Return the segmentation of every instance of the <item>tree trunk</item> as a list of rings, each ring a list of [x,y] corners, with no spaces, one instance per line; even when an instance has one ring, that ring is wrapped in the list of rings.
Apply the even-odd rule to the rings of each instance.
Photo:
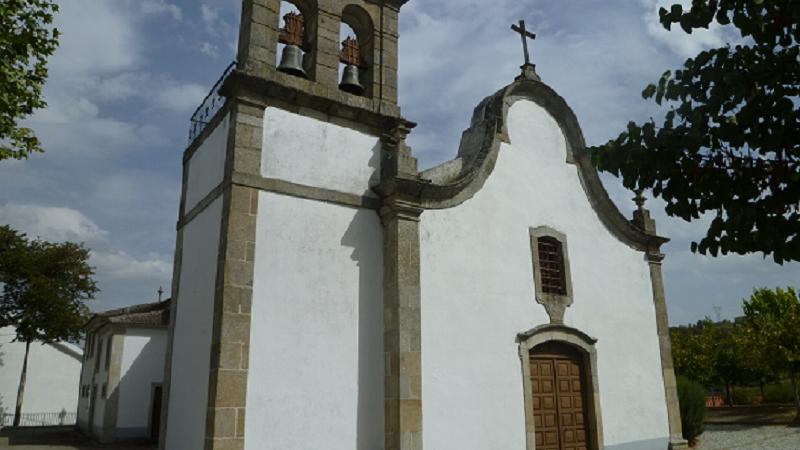
[[[726,391],[726,403],[728,407],[732,407],[733,406],[732,402],[731,391],[731,387],[730,382],[725,381]]]
[[[30,341],[26,341],[25,354],[18,388],[18,392],[16,404],[15,413],[13,424],[14,427],[18,427],[20,425],[23,401],[27,372],[27,368],[30,345]]]
[[[797,378],[796,374],[793,374],[791,378],[794,390],[795,398],[795,404],[797,412],[797,418],[799,422],[800,420],[800,392],[798,388]]]
[[[761,404],[766,403],[766,398],[764,388],[764,384],[762,381],[759,385],[760,392],[761,396]]]

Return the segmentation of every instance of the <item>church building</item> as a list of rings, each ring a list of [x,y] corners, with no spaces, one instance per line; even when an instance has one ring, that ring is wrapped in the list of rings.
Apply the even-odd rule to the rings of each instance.
[[[588,157],[580,125],[566,101],[540,79],[528,57],[525,22],[513,28],[523,36],[526,59],[519,76],[477,105],[454,159],[423,171],[405,140],[416,125],[403,117],[398,104],[398,19],[404,0],[295,0],[289,13],[278,0],[244,0],[237,63],[228,69],[193,118],[190,143],[184,155],[164,393],[161,448],[169,450],[601,450],[661,450],[683,448],[661,268],[663,243],[640,195],[634,217],[624,217],[610,199]],[[353,35],[341,36],[341,24],[349,25]]]

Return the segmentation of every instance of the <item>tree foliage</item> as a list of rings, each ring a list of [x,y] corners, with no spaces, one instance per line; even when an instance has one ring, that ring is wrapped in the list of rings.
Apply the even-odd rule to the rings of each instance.
[[[797,392],[800,381],[800,300],[793,288],[772,290],[763,288],[755,291],[753,295],[742,304],[745,315],[745,332],[765,362],[774,372],[783,374],[791,379],[795,391],[798,416],[800,416],[800,399]]]
[[[48,58],[57,49],[59,32],[51,26],[58,7],[52,0],[3,0],[0,4],[0,160],[11,158],[17,159],[26,158],[31,152],[42,152],[41,144],[31,129],[19,125],[20,121],[32,114],[34,110],[46,106],[42,93],[42,87],[48,75],[46,63]]]
[[[46,343],[64,340],[77,340],[89,313],[84,301],[92,299],[98,290],[93,278],[93,268],[88,265],[89,250],[81,245],[73,243],[54,243],[38,240],[31,240],[7,226],[1,226],[0,231],[0,282],[3,286],[0,302],[0,327],[13,325],[16,329],[16,340],[23,342],[41,341]]]
[[[694,0],[689,11],[677,4],[660,10],[660,21],[667,30],[677,23],[687,34],[715,23],[737,31],[743,43],[705,51],[686,61],[680,70],[665,72],[657,83],[647,86],[642,96],[668,108],[660,126],[652,119],[642,124],[630,122],[626,131],[604,145],[590,149],[595,163],[599,169],[621,177],[628,189],[649,189],[666,202],[666,214],[691,222],[708,213],[713,217],[704,238],[691,244],[692,251],[714,255],[732,253],[761,253],[772,256],[777,263],[800,260],[800,81],[800,0]]]

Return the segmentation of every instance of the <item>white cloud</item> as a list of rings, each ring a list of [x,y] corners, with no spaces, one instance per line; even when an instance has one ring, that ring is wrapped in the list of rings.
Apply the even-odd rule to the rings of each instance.
[[[165,2],[164,0],[141,0],[141,9],[144,14],[161,14],[166,13],[171,15],[174,20],[178,21],[182,20],[182,11],[177,5]]]
[[[58,242],[69,241],[92,243],[105,241],[108,236],[108,232],[102,229],[95,223],[79,211],[64,207],[47,207],[34,205],[6,204],[0,206],[0,223],[7,224],[16,229],[26,233],[33,237],[38,237],[45,240]]]
[[[68,241],[85,243],[90,250],[90,264],[95,267],[95,279],[102,290],[101,304],[105,307],[122,304],[141,303],[147,299],[122,298],[130,295],[131,289],[144,284],[151,286],[169,286],[172,268],[170,257],[151,253],[140,257],[134,256],[118,248],[111,234],[81,212],[68,207],[54,207],[26,204],[0,204],[0,224],[7,224],[31,237],[38,237],[47,241],[60,242]]]
[[[98,274],[116,280],[138,280],[154,278],[159,279],[170,278],[173,264],[156,255],[151,255],[141,260],[135,258],[123,251],[119,250],[105,252],[92,252],[92,262],[98,266]]]
[[[691,0],[640,0],[645,10],[642,18],[650,35],[658,41],[668,46],[674,53],[683,58],[695,57],[700,51],[724,46],[730,39],[719,24],[713,22],[708,29],[696,29],[690,34],[684,32],[678,24],[673,24],[671,30],[667,30],[660,24],[658,11],[662,7],[669,9],[673,3],[682,3],[685,11],[691,7]]]
[[[204,3],[201,6],[201,14],[203,22],[209,27],[213,27],[219,16],[217,10],[211,7],[208,4]]]
[[[100,74],[128,69],[139,63],[141,59],[142,43],[137,33],[131,17],[121,10],[117,2],[89,0],[70,0],[66,2],[60,2],[60,10],[55,19],[55,25],[62,33],[59,47],[49,63],[52,79],[62,78],[89,73]]]
[[[213,58],[217,58],[219,53],[218,48],[217,46],[208,42],[204,42],[200,48],[200,51],[208,56],[209,56]]]
[[[161,87],[159,94],[156,97],[155,103],[158,107],[165,108],[177,113],[184,113],[193,111],[200,103],[207,93],[208,87],[190,83],[178,84],[180,83],[171,83]]]

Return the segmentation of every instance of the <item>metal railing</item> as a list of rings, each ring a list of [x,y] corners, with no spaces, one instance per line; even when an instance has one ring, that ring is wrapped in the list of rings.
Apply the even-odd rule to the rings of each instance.
[[[20,426],[67,426],[76,424],[77,417],[77,413],[68,413],[64,411],[60,412],[36,413],[24,413],[21,415]],[[14,421],[14,414],[4,413],[0,419],[0,427],[5,426],[12,426]]]
[[[219,90],[227,78],[236,68],[236,60],[227,67],[198,108],[195,111],[190,120],[189,145],[205,130],[210,121],[224,104],[225,98],[219,94]]]

